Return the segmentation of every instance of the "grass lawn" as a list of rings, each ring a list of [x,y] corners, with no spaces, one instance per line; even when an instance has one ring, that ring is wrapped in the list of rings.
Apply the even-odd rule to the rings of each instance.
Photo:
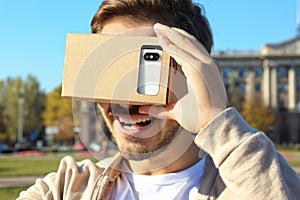
[[[292,167],[300,167],[300,151],[298,147],[297,148],[285,147],[276,147],[276,148],[285,158]]]
[[[52,171],[56,171],[58,167],[60,158],[58,157],[9,157],[5,158],[0,158],[1,162],[0,169],[0,176],[17,176],[36,175],[42,175],[48,173]]]
[[[0,163],[1,161],[0,170],[0,176],[21,176],[40,175],[44,175],[49,173],[50,172],[57,171],[61,158],[66,155],[71,155],[69,154],[56,154],[58,155],[48,156],[27,156],[23,157],[17,156],[10,156],[0,157]],[[75,160],[79,161],[80,160],[87,158],[92,159],[90,160],[96,161],[96,159],[91,156],[82,157],[78,157],[74,156]]]
[[[0,188],[0,199],[3,200],[15,200],[18,196],[18,194],[22,191],[26,189],[26,187],[20,187],[16,188],[12,187],[14,188]]]
[[[28,156],[23,157],[17,156],[4,156],[0,157],[0,177],[15,176],[25,176],[36,175],[41,176],[49,173],[50,172],[57,171],[59,163],[62,157],[66,155],[66,154],[58,154],[55,156],[32,156],[28,157]],[[0,200],[15,200],[18,196],[20,192],[28,188],[29,187],[12,187],[8,188],[0,188]],[[97,160],[91,156],[82,157],[78,157],[74,156],[77,161],[88,158],[96,162]]]

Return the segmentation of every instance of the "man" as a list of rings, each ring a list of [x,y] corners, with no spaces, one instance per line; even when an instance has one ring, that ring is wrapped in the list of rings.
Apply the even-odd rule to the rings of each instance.
[[[35,185],[20,194],[19,199],[297,199],[300,195],[300,181],[298,175],[294,172],[281,155],[276,152],[272,143],[264,134],[250,127],[234,108],[227,107],[227,100],[223,83],[218,67],[209,55],[213,42],[212,35],[206,18],[202,15],[200,7],[187,0],[106,0],[101,5],[92,22],[93,33],[138,35],[157,36],[163,49],[169,52],[181,66],[187,81],[188,93],[174,104],[162,107],[152,105],[144,106],[121,104],[98,103],[102,114],[111,133],[109,137],[117,146],[120,153],[113,158],[94,164],[89,161],[83,161],[76,163],[73,158],[67,157],[62,160],[58,171],[36,181]]]

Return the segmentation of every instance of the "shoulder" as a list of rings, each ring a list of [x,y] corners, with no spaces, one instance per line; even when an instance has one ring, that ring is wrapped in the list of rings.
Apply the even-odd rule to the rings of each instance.
[[[93,161],[89,159],[85,159],[80,161],[76,161],[74,157],[70,156],[66,156],[62,158],[59,165],[58,171],[57,171],[58,173],[63,172],[77,173],[82,174],[80,173],[90,172],[94,171],[98,173],[102,171],[103,171],[104,166],[99,162],[98,163],[94,163]]]
[[[88,197],[92,192],[95,183],[99,175],[104,171],[105,168],[106,167],[99,162],[95,163],[89,159],[82,160],[77,162],[74,158],[70,156],[66,156],[61,159],[59,166],[57,171],[48,174],[43,178],[38,178],[33,186],[32,186],[25,191],[21,192],[19,199],[79,199],[84,197]]]

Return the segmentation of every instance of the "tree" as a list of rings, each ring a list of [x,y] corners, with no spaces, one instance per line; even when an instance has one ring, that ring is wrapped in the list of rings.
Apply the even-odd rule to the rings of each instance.
[[[6,128],[7,120],[6,122],[7,117],[4,106],[4,98],[0,98],[0,134],[2,134],[6,133]],[[3,97],[4,95],[5,85],[4,81],[0,80],[0,97]]]
[[[14,140],[15,141],[17,140],[18,124],[18,94],[20,90],[21,86],[21,78],[11,79],[13,78],[8,77],[6,80],[6,84],[5,93],[3,97],[4,105],[4,106],[8,115],[7,129],[7,133],[10,139]]]
[[[19,110],[19,100],[21,94],[24,99],[23,110],[23,136],[28,138],[30,132],[34,129],[40,129],[43,123],[41,116],[41,114],[44,108],[44,102],[45,96],[44,92],[39,89],[39,83],[35,77],[29,74],[24,81],[21,77],[13,78],[9,77],[5,79],[7,80],[1,81],[0,88],[0,111],[3,115],[0,115],[2,124],[2,129],[6,132],[8,136],[11,140],[16,141],[17,139],[18,128]]]
[[[253,127],[266,133],[268,132],[268,128],[272,126],[276,123],[277,119],[277,115],[275,110],[270,107],[263,105],[265,104],[259,103],[254,103],[257,102],[262,102],[258,100],[260,99],[256,97],[256,101],[246,102],[248,101],[243,102],[242,106],[242,110],[241,114],[248,123]]]
[[[74,134],[73,130],[74,124],[72,110],[72,101],[67,99],[63,99],[61,96],[61,92],[62,88],[63,87],[59,86],[56,88],[46,96],[46,108],[43,114],[43,118],[46,126],[54,126],[58,127],[59,131],[59,134],[55,135],[53,139],[56,140],[63,140],[70,139],[74,138]]]
[[[24,115],[24,132],[27,133],[31,132],[33,130],[40,129],[43,125],[43,121],[42,114],[45,108],[45,93],[39,89],[39,84],[36,78],[30,75],[27,78],[25,82],[24,89],[24,103]]]

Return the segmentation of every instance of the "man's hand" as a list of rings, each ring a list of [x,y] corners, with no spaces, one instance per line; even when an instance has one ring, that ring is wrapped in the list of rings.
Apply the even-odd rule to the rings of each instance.
[[[187,80],[188,94],[179,100],[174,104],[165,107],[153,106],[140,106],[140,113],[147,113],[155,117],[163,119],[167,118],[175,120],[185,129],[191,132],[197,133],[211,120],[218,114],[226,108],[227,102],[227,97],[223,81],[218,67],[205,48],[197,39],[188,33],[180,29],[174,28],[159,24],[155,24],[154,29],[160,41],[160,45],[175,59],[177,63],[181,65]]]

